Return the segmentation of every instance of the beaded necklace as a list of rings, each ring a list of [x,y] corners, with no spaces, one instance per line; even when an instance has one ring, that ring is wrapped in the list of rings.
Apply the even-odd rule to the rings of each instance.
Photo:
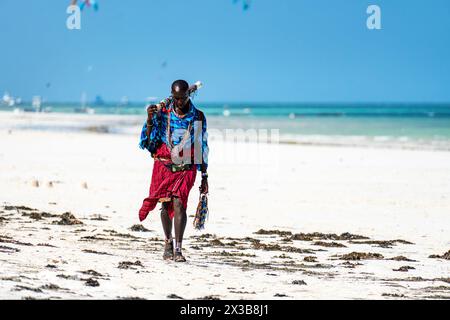
[[[191,134],[190,136],[193,121],[190,122],[187,129],[186,130],[180,143],[175,146],[174,145],[172,140],[170,127],[171,113],[173,109],[174,113],[176,111],[172,108],[169,108],[168,113],[167,120],[166,135],[166,139],[168,143],[168,147],[170,151],[174,150],[179,154],[181,150],[182,150],[188,139],[190,139]]]

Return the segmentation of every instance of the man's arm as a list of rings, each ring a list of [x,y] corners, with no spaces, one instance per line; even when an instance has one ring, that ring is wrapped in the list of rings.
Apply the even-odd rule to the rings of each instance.
[[[153,122],[152,120],[148,118],[146,122],[146,126],[147,126],[146,130],[147,142],[150,143],[150,134],[152,130],[153,126]]]
[[[147,107],[147,118],[142,129],[140,142],[140,146],[142,149],[146,149],[151,152],[150,148],[151,142],[151,134],[154,124],[154,119],[153,117],[155,112],[157,112],[157,108],[156,105],[150,105],[148,106]]]
[[[202,163],[200,167],[200,169],[202,176],[202,180],[200,188],[200,192],[203,193],[208,193],[209,188],[208,183],[208,175],[207,171],[208,165],[208,158],[209,152],[208,141],[207,124],[205,116],[203,114],[202,119]]]
[[[156,111],[157,113],[157,106],[155,105],[149,105],[147,108],[147,122],[146,120],[147,128],[147,136],[149,144],[150,142],[150,134],[152,130],[153,126],[153,116]]]

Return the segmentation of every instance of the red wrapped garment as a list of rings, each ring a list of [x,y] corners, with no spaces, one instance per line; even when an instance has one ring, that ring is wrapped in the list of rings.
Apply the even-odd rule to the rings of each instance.
[[[176,197],[180,199],[184,208],[186,209],[189,193],[195,183],[196,175],[196,166],[193,164],[192,169],[173,173],[164,165],[172,162],[170,160],[160,161],[155,158],[166,159],[170,159],[171,157],[170,151],[164,142],[158,149],[154,155],[155,159],[153,169],[150,188],[148,197],[144,199],[141,209],[139,211],[139,218],[142,222],[147,216],[156,206],[158,202],[170,201],[168,212],[170,218],[173,219],[174,215],[174,210],[172,198]]]

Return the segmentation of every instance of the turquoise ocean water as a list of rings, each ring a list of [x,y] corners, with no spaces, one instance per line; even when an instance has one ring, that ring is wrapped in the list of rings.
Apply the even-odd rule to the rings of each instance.
[[[281,140],[285,142],[309,144],[374,145],[429,148],[450,150],[450,104],[327,104],[261,103],[205,103],[194,101],[195,105],[206,113],[209,128],[222,129],[279,129]],[[132,103],[126,106],[119,106],[115,104],[108,104],[90,107],[95,110],[95,114],[141,115],[145,119],[145,103]],[[80,104],[70,103],[46,103],[43,107],[54,113],[74,113]],[[7,110],[7,107],[1,107],[0,110]]]

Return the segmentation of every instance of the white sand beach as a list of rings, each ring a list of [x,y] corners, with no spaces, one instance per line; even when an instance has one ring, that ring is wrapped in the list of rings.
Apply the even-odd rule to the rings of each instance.
[[[109,116],[24,115],[2,112],[0,116],[0,299],[119,299],[141,298],[146,299],[396,299],[450,298],[450,151],[410,150],[355,147],[307,146],[291,144],[257,146],[243,142],[236,144],[211,139],[209,160],[210,216],[203,233],[192,228],[192,219],[199,196],[199,178],[190,194],[184,245],[186,264],[162,260],[163,233],[157,209],[142,224],[149,232],[131,231],[131,226],[139,224],[138,210],[148,191],[153,161],[148,153],[138,148],[139,120],[137,116],[136,133],[98,133],[93,131],[41,130],[17,127],[52,121],[85,124],[92,118],[96,124],[111,121]],[[60,225],[61,215],[68,211],[83,224]],[[251,150],[255,158],[237,157]]]

